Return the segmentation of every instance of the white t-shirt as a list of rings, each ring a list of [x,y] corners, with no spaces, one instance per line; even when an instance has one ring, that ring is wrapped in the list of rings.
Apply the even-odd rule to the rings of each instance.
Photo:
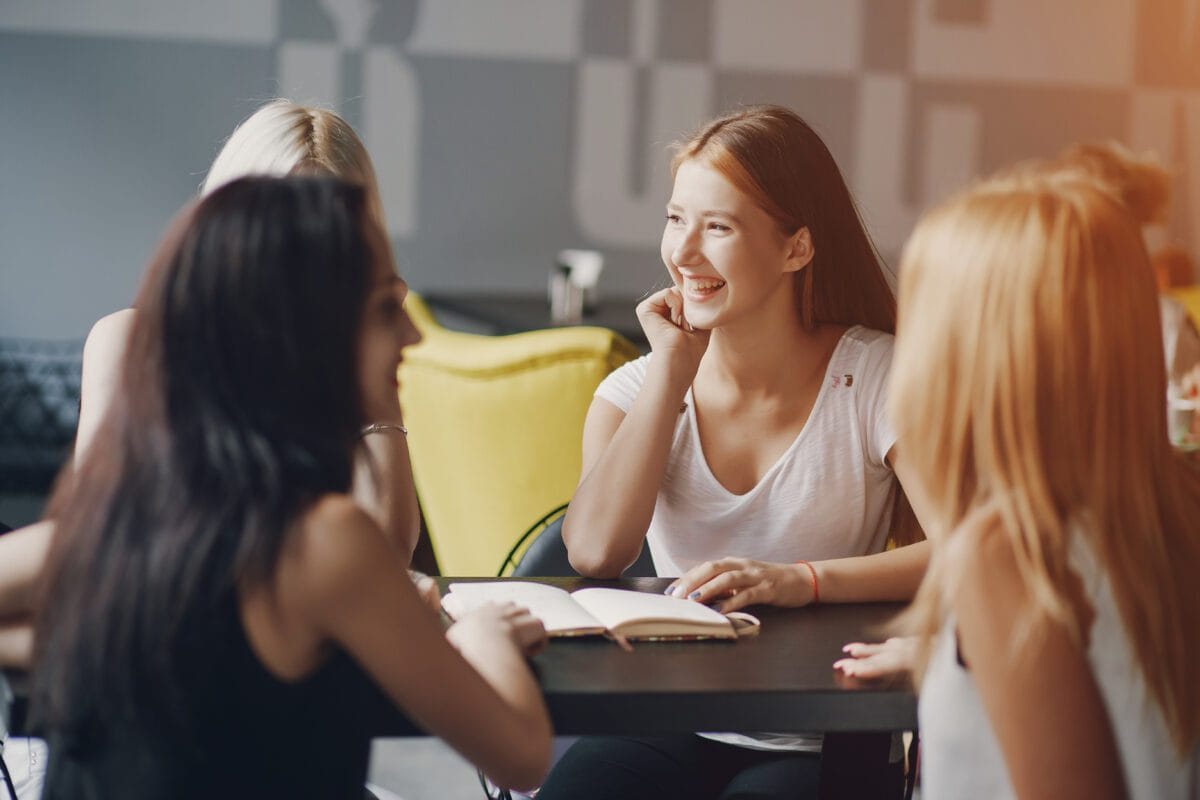
[[[893,336],[856,326],[842,336],[831,357],[823,383],[806,424],[786,452],[748,493],[736,496],[714,478],[702,451],[691,390],[686,395],[687,410],[680,415],[647,538],[658,576],[674,577],[706,560],[723,557],[743,557],[780,563],[856,556],[883,551],[888,536],[895,479],[884,459],[897,439],[886,413],[887,386],[893,347]],[[601,383],[594,394],[628,413],[645,378],[650,355],[621,366]]]
[[[792,562],[864,555],[883,551],[890,527],[892,502],[897,481],[884,460],[897,439],[886,413],[888,379],[893,348],[893,336],[857,325],[842,335],[831,357],[823,383],[806,424],[788,449],[749,492],[736,496],[715,480],[702,451],[691,390],[686,395],[687,408],[676,424],[672,446],[647,537],[657,575],[672,578],[708,559],[742,557],[774,562]],[[602,382],[594,394],[628,413],[644,381],[650,356],[645,356],[619,368]],[[705,734],[711,738],[757,749],[782,750],[819,750],[819,734]]]
[[[1181,759],[1176,753],[1164,719],[1142,675],[1107,578],[1087,546],[1076,535],[1070,561],[1083,580],[1088,597],[1096,614],[1089,634],[1088,661],[1099,686],[1115,735],[1130,796],[1136,800],[1200,800],[1200,747],[1195,748],[1189,759]],[[958,663],[954,619],[949,618],[935,643],[919,698],[919,719],[922,741],[922,796],[930,800],[974,798],[985,800],[1015,798],[1004,761],[970,672]]]

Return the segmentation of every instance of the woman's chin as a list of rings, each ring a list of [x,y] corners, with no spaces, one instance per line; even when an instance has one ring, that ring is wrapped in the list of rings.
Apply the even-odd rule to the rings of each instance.
[[[693,329],[702,330],[711,330],[720,326],[720,315],[717,309],[702,306],[698,307],[694,305],[685,304],[684,311],[684,316],[688,323]]]

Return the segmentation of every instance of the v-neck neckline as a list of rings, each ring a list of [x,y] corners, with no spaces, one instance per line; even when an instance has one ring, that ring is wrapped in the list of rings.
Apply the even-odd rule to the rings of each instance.
[[[704,451],[700,435],[693,388],[689,386],[685,398],[687,405],[685,412],[691,431],[692,443],[699,457],[699,461],[703,468],[703,474],[728,497],[734,499],[745,499],[758,493],[773,474],[779,471],[788,460],[812,427],[812,421],[822,406],[829,389],[830,383],[827,379],[831,366],[835,361],[849,334],[862,326],[855,325],[843,332],[836,343],[822,372],[821,386],[806,419],[804,424],[791,443],[759,478],[754,485],[744,493],[736,493],[727,488],[715,475]]]

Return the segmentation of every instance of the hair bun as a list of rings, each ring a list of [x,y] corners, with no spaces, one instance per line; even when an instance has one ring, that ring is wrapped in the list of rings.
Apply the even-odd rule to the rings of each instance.
[[[1066,175],[1077,175],[1097,185],[1124,205],[1132,217],[1142,225],[1165,221],[1171,186],[1171,177],[1156,155],[1149,153],[1137,154],[1118,142],[1111,141],[1102,143],[1080,143],[1068,146],[1052,164]]]

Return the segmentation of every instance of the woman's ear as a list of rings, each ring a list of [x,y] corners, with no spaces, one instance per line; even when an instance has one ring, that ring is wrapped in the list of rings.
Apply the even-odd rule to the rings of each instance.
[[[815,254],[809,229],[805,226],[801,228],[789,238],[788,243],[789,248],[786,260],[785,271],[790,272],[798,272],[810,264]]]

